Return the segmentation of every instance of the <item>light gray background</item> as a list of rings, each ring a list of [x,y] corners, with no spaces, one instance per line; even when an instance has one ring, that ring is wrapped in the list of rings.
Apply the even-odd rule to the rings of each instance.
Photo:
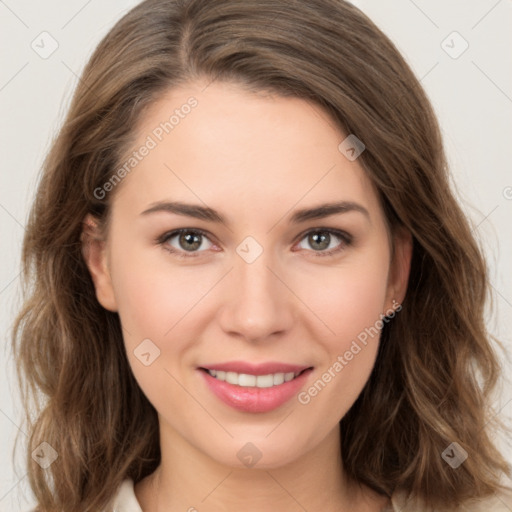
[[[395,42],[423,84],[439,117],[458,195],[465,210],[474,223],[474,232],[485,246],[495,295],[495,310],[488,320],[489,329],[510,348],[512,344],[512,174],[510,164],[512,160],[512,0],[392,0],[353,1]],[[21,413],[14,384],[13,362],[10,350],[10,328],[19,303],[20,250],[26,217],[42,160],[61,121],[82,68],[98,42],[121,15],[139,2],[126,0],[72,0],[66,1],[0,0],[0,45],[3,51],[0,72],[1,138],[0,207],[0,332],[4,349],[1,353],[2,373],[0,400],[0,430],[2,442],[0,450],[0,511],[26,511],[32,502],[20,451],[15,469],[12,465],[13,440],[20,424]],[[496,398],[496,407],[501,418],[512,418],[512,393],[509,387]],[[48,50],[51,43],[47,36],[39,36],[45,30],[59,43],[57,50],[45,60],[30,47],[33,41]],[[500,446],[508,459],[512,461],[512,447],[500,438]],[[504,362],[506,371],[510,374],[511,360]]]

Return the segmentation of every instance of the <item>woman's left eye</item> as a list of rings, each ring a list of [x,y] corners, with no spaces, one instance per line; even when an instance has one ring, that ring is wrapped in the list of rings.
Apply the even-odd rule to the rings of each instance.
[[[318,228],[308,231],[300,240],[307,240],[307,242],[313,249],[316,254],[314,256],[329,256],[339,252],[352,244],[352,236],[345,232],[326,228]],[[337,239],[338,243],[333,245],[330,243]]]
[[[205,248],[203,242],[209,239],[207,233],[201,230],[185,228],[166,233],[157,239],[157,243],[161,245],[168,251],[180,257],[188,258],[197,256],[203,251],[199,249],[207,249],[211,248],[213,244]],[[329,256],[342,250],[352,243],[352,236],[345,232],[328,228],[316,228],[302,235],[299,241],[307,240],[307,242],[313,249],[315,256]],[[337,243],[331,244],[337,240]]]

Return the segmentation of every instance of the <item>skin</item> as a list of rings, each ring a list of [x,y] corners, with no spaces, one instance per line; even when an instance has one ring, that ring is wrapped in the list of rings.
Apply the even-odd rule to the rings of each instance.
[[[193,95],[199,103],[117,186],[111,202],[112,214],[106,237],[89,217],[83,251],[102,306],[120,315],[128,361],[141,388],[159,414],[162,463],[154,473],[135,485],[136,496],[144,512],[197,510],[202,511],[266,510],[271,503],[274,510],[378,511],[388,499],[346,478],[340,455],[339,422],[363,389],[375,362],[379,336],[374,337],[307,405],[294,398],[275,410],[264,413],[239,412],[225,404],[209,391],[196,367],[210,363],[238,360],[255,362],[278,361],[315,367],[303,389],[307,390],[348,349],[355,338],[405,297],[411,255],[411,236],[396,234],[393,259],[390,234],[375,190],[358,161],[349,161],[337,148],[346,136],[320,107],[301,99],[249,92],[234,84],[196,82],[171,90],[146,111],[137,130],[137,149],[159,124]],[[192,258],[179,258],[154,241],[164,233],[179,228],[202,229],[209,234]],[[140,215],[155,202],[170,200],[206,205],[217,210],[228,219],[226,225],[165,212]],[[297,209],[340,200],[355,202],[367,209],[368,216],[354,210],[294,225],[287,221]],[[307,234],[315,228],[339,229],[354,237],[349,246],[333,234],[321,253],[341,246],[340,252],[321,257]],[[249,265],[235,250],[248,235],[254,238],[264,251]],[[160,356],[145,367],[133,352],[148,337],[160,349]],[[261,452],[261,459],[251,468],[244,466],[236,454],[249,441]],[[165,244],[190,255],[176,236]]]

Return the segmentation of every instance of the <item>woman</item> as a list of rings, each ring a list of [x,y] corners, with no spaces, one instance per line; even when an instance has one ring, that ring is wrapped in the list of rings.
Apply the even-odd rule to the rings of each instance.
[[[450,188],[439,127],[424,91],[392,43],[357,8],[338,0],[260,2],[148,0],[129,12],[100,43],[84,72],[63,127],[48,156],[24,244],[25,279],[34,281],[15,326],[14,347],[27,410],[38,389],[46,395],[30,424],[29,479],[40,510],[106,511],[213,510],[299,510],[350,511],[510,510],[510,496],[499,480],[511,470],[490,439],[495,420],[488,401],[500,369],[482,317],[488,284],[484,260]]]

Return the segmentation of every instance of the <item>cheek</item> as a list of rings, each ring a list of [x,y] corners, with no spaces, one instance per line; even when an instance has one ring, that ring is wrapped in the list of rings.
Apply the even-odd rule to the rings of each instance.
[[[205,286],[197,286],[194,275],[173,270],[165,265],[154,265],[146,253],[134,251],[127,255],[120,246],[112,251],[112,259],[116,264],[111,273],[120,318],[123,329],[123,337],[128,360],[134,376],[145,395],[158,411],[162,411],[169,407],[170,399],[174,407],[186,410],[189,405],[186,394],[172,376],[180,374],[177,367],[187,359],[187,353],[193,336],[191,321],[194,314],[194,307],[205,293]]]
[[[381,259],[376,257],[368,258],[357,263],[330,269],[328,273],[321,275],[312,275],[305,284],[302,293],[311,309],[315,312],[325,325],[323,338],[327,340],[331,350],[336,348],[341,349],[348,343],[366,329],[373,327],[384,311],[386,302],[387,288],[388,262],[384,254]]]
[[[199,284],[198,277],[191,272],[181,272],[163,264],[155,265],[148,256],[149,251],[134,251],[129,254],[122,252],[122,244],[112,251],[112,261],[116,262],[112,269],[111,275],[120,318],[124,329],[124,335],[126,344],[133,348],[144,339],[149,338],[159,344],[180,328],[180,322],[200,299],[204,292]],[[173,344],[173,349],[180,351],[179,340]]]
[[[353,272],[345,277],[337,290],[331,289],[331,293],[335,294],[327,311],[334,324],[333,330],[340,335],[343,340],[356,337],[367,328],[374,326],[375,322],[379,319],[384,307],[386,294],[386,280],[380,273],[376,273],[370,269],[361,269],[361,272]]]
[[[329,279],[322,279],[319,275],[310,278],[317,283],[314,294],[310,293],[308,297],[308,306],[316,312],[321,321],[317,321],[314,336],[323,349],[322,363],[318,370],[316,378],[299,398],[299,402],[310,407],[312,416],[319,414],[328,414],[333,423],[338,421],[348,410],[362,390],[368,379],[373,367],[378,349],[386,296],[388,263],[384,253],[380,259],[376,256],[361,262],[361,264],[341,267],[335,271],[330,268]]]

